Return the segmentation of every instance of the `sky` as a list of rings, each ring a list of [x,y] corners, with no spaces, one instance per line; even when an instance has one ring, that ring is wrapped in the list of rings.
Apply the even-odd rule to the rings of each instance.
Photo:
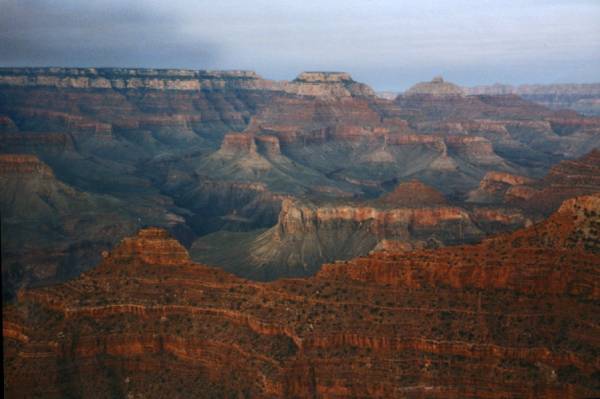
[[[512,84],[535,83],[600,82],[600,0],[271,0],[0,0],[0,66],[66,66],[183,68],[200,69],[251,69],[268,79],[292,79],[303,70],[347,71],[356,79],[379,90],[403,90],[415,83],[442,74],[446,80],[467,86],[500,82]]]

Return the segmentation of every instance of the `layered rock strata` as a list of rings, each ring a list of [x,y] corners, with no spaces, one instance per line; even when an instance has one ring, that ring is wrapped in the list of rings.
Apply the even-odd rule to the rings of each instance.
[[[493,398],[568,398],[595,397],[600,393],[595,377],[600,369],[595,353],[598,345],[595,332],[599,327],[598,288],[594,281],[600,264],[597,230],[600,199],[596,196],[569,200],[550,220],[517,233],[501,236],[478,245],[404,253],[381,253],[355,260],[326,266],[316,278],[284,280],[267,284],[253,283],[187,260],[179,247],[161,230],[143,230],[106,256],[99,267],[63,285],[20,292],[18,304],[5,306],[3,314],[5,393],[12,397],[116,396],[173,397],[266,397]]]

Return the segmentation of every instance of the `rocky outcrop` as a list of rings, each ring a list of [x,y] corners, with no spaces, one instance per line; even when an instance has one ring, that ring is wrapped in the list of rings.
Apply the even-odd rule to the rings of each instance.
[[[123,239],[117,247],[110,255],[110,261],[117,265],[122,264],[129,264],[132,262],[138,261],[148,265],[178,265],[191,263],[187,250],[176,240],[172,238],[168,232],[163,229],[157,228],[146,228],[138,231],[136,236]]]
[[[192,247],[192,256],[196,260],[218,265],[238,275],[254,279],[269,280],[289,276],[304,276],[314,274],[323,262],[346,259],[367,254],[372,250],[390,247],[386,242],[396,247],[411,248],[435,247],[477,241],[489,234],[519,228],[531,222],[517,210],[500,208],[475,208],[470,211],[456,206],[447,205],[442,194],[419,182],[402,183],[393,191],[374,201],[315,203],[283,198],[277,224],[265,231],[235,235],[218,234],[197,239]]]
[[[285,91],[294,94],[307,96],[332,97],[363,96],[375,96],[374,92],[371,88],[364,84],[355,82],[348,73],[340,72],[303,72],[294,80],[285,86]]]
[[[256,153],[256,147],[255,138],[251,135],[240,133],[231,133],[225,135],[221,146],[220,151],[224,154],[247,154]]]
[[[35,155],[19,154],[0,154],[0,175],[4,176],[17,175],[36,175],[44,177],[53,178],[54,175],[51,169],[45,164]]]
[[[455,96],[463,96],[464,94],[462,89],[458,86],[452,83],[444,81],[443,78],[438,76],[433,78],[430,82],[422,82],[415,85],[408,89],[405,93],[406,96],[432,96],[436,97]]]
[[[405,183],[401,183],[392,191],[379,198],[378,202],[399,207],[422,207],[441,206],[446,205],[446,200],[442,193],[428,186],[417,180],[413,180]]]
[[[22,291],[17,304],[3,307],[5,391],[9,396],[32,397],[94,396],[197,397],[332,397],[533,398],[537,397],[564,398],[594,397],[599,394],[595,376],[600,368],[595,352],[599,293],[594,280],[598,272],[598,240],[590,227],[598,223],[598,196],[569,200],[551,220],[513,234],[501,236],[478,245],[410,252],[378,252],[369,257],[325,266],[316,278],[284,280],[266,284],[248,282],[203,265],[180,262],[157,263],[134,250],[132,258],[116,263],[114,254],[107,255],[99,267],[63,285]],[[167,233],[151,229],[152,240],[163,241],[158,247],[171,246]]]
[[[540,176],[554,163],[600,145],[598,121],[568,112],[555,112],[514,95],[500,96],[479,95],[401,96],[394,101],[376,98],[369,89],[343,73],[304,73],[292,82],[271,82],[249,72],[91,68],[0,68],[0,153],[34,154],[54,171],[55,178],[6,178],[1,203],[10,246],[3,243],[3,264],[11,247],[11,273],[19,281],[23,269],[37,276],[70,278],[95,262],[98,253],[142,225],[155,224],[167,227],[187,245],[205,234],[211,245],[196,249],[219,247],[214,234],[236,243],[244,236],[242,248],[271,248],[271,229],[277,222],[282,198],[294,196],[309,204],[381,209],[395,205],[382,206],[365,201],[379,197],[400,182],[418,179],[445,195],[455,208],[465,211],[480,232],[493,232],[518,225],[509,205],[534,197],[541,187],[521,184],[507,189],[507,201],[479,213],[486,221],[472,217],[476,207],[461,208],[462,199],[477,186],[487,171],[495,171]],[[394,235],[374,236],[370,220],[333,219],[311,225],[309,240],[291,243],[289,255],[304,273],[324,260],[319,242],[327,241],[330,248],[349,237],[348,246],[329,256],[331,260],[369,251],[382,240],[395,240]],[[447,240],[432,233],[424,233],[424,245],[441,245]],[[255,266],[274,257],[266,249],[259,258],[242,262]],[[307,261],[300,254],[318,254]],[[459,238],[461,232],[455,227],[449,230]],[[541,201],[557,197],[543,194]],[[431,85],[449,86],[438,80]]]
[[[525,177],[502,172],[488,172],[481,181],[479,187],[469,193],[468,201],[478,203],[503,203],[506,192],[514,187],[532,183],[533,180]]]
[[[281,156],[281,150],[279,138],[275,136],[271,135],[262,135],[255,138],[256,142],[259,152],[263,152],[269,157]]]

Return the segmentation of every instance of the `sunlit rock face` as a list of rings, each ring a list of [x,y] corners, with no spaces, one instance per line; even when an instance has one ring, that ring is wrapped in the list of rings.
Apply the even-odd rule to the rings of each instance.
[[[4,388],[9,397],[120,396],[169,397],[336,397],[529,398],[540,397],[565,398],[596,397],[599,393],[595,377],[600,370],[595,358],[595,337],[588,332],[598,321],[600,293],[594,281],[600,266],[598,232],[600,198],[596,195],[568,200],[545,222],[477,244],[407,252],[407,248],[390,245],[370,256],[326,265],[315,277],[266,283],[249,282],[213,268],[190,262],[184,249],[163,230],[150,227],[119,243],[95,269],[62,285],[20,291],[17,303],[3,307]]]

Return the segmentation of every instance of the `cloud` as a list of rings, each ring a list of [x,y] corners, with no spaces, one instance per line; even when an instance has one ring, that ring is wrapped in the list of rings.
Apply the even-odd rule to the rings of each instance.
[[[303,69],[345,70],[378,88],[400,89],[439,72],[463,85],[501,81],[510,83],[600,80],[600,2],[593,0],[481,0],[476,2],[464,0],[318,0],[244,0],[173,0],[169,1],[105,0],[0,0],[0,65],[68,65],[174,67],[225,69],[254,69],[266,77],[290,79]]]
[[[4,65],[20,65],[101,66],[196,67],[212,62],[219,52],[213,43],[200,37],[189,38],[183,37],[179,34],[178,16],[158,13],[150,7],[143,7],[141,2],[125,1],[90,1],[10,0],[0,2],[0,55],[0,62]]]

